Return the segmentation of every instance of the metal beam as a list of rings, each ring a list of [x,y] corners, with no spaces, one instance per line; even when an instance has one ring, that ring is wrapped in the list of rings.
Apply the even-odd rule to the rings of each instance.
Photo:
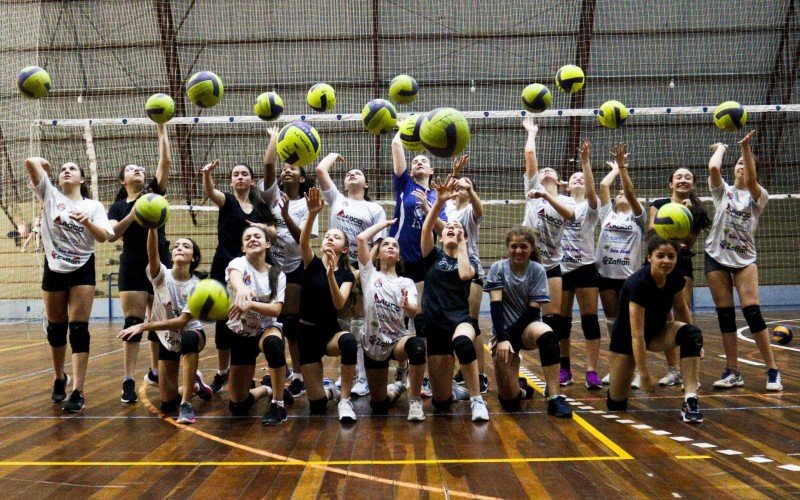
[[[588,74],[590,69],[591,41],[592,33],[594,26],[594,20],[596,0],[583,0],[581,7],[581,13],[579,23],[578,38],[576,46],[576,51],[575,64],[584,70],[584,74]],[[564,158],[563,165],[567,165],[570,159],[574,158],[581,138],[581,117],[570,117],[570,131]],[[583,109],[585,101],[585,92],[580,91],[571,95],[571,102],[570,107],[573,109]]]

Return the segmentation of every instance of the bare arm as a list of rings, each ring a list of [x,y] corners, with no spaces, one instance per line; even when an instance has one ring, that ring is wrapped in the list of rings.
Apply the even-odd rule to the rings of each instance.
[[[426,216],[431,211],[431,207],[428,203],[427,197],[427,193],[424,191],[418,189],[413,191],[412,190],[412,195],[417,199],[420,206]],[[434,229],[437,234],[441,234],[444,226],[444,222],[438,216],[438,211]]]
[[[692,314],[690,309],[687,303],[683,298],[681,292],[675,296],[675,299],[673,305],[674,318],[678,321],[689,324],[693,323],[692,318]]]
[[[218,160],[213,160],[212,162],[201,168],[204,192],[211,201],[219,207],[222,207],[225,203],[225,198],[224,193],[215,189],[215,185],[212,176],[212,172],[218,167]]]
[[[301,234],[301,229],[289,213],[289,207],[290,201],[287,194],[283,193],[281,197],[281,216],[287,228],[295,242],[299,242]]]
[[[183,312],[177,317],[165,320],[153,322],[146,322],[132,326],[121,331],[117,336],[118,339],[127,339],[134,335],[139,334],[145,331],[180,331],[187,325],[192,318],[191,314]]]
[[[304,266],[305,268],[311,262],[314,256],[310,241],[314,222],[317,216],[322,210],[324,203],[318,188],[312,186],[306,195],[306,201],[309,212],[301,232],[299,243]]]
[[[163,193],[166,192],[168,184],[169,172],[172,161],[166,124],[158,124],[157,127],[158,140],[159,160],[156,172],[156,178],[159,190]]]
[[[266,130],[270,138],[267,149],[265,151],[263,159],[264,173],[264,190],[268,189],[275,181],[277,173],[277,139],[279,131],[277,127],[271,127]]]
[[[408,301],[408,292],[404,289],[402,292],[401,307],[409,319],[413,319],[420,311],[419,305],[415,302],[413,303]]]
[[[597,196],[594,182],[594,178],[590,162],[590,143],[588,140],[584,140],[579,150],[583,175],[588,206],[593,210],[597,210]]]
[[[744,165],[744,182],[754,202],[758,202],[759,199],[762,193],[762,188],[757,180],[755,159],[750,148],[750,143],[755,134],[755,130],[751,130],[739,143],[741,148]]]
[[[531,179],[538,173],[538,162],[536,152],[536,139],[539,128],[533,121],[532,117],[528,116],[523,121],[523,126],[527,132],[527,138],[524,150],[526,172],[525,170],[526,178]]]
[[[647,350],[644,335],[645,309],[635,302],[630,302],[629,307],[632,347],[636,368],[639,372],[642,378],[649,377],[649,373],[647,363]]]
[[[395,223],[397,219],[393,219],[391,220],[382,220],[361,232],[356,238],[357,244],[357,252],[359,264],[362,266],[366,266],[369,262],[371,258],[371,254],[370,243],[374,238],[378,234],[386,228],[389,227]]]
[[[114,236],[109,238],[108,237],[108,242],[114,242],[120,239],[124,235],[127,230],[135,221],[133,209],[121,221],[109,220],[110,223],[114,232]]]
[[[470,281],[475,275],[475,270],[471,264],[468,252],[466,239],[462,230],[459,237],[457,256],[457,262],[459,277],[462,281]]]
[[[473,208],[473,221],[477,222],[483,215],[484,211],[482,202],[479,196],[478,196],[470,179],[464,178],[469,184],[468,193],[470,197],[470,202]]]
[[[158,247],[158,236],[157,229],[151,229],[148,231],[147,244],[147,251],[149,275],[154,279],[160,271],[160,263]]]
[[[721,174],[722,160],[728,148],[725,144],[717,143],[711,146],[713,153],[708,163],[709,173],[709,185],[711,189],[715,189],[723,184],[723,180]]]
[[[30,157],[25,160],[24,165],[33,185],[36,186],[40,183],[42,177],[48,175],[43,164],[47,162],[43,158],[35,157]]]
[[[611,201],[610,189],[619,173],[616,163],[612,162],[606,162],[606,165],[610,166],[611,170],[601,181],[600,186],[599,195],[602,207],[606,205]]]
[[[394,137],[392,141],[391,146],[393,164],[394,174],[399,178],[407,168],[404,148],[400,139],[400,133],[398,132]]]
[[[627,149],[625,144],[619,144],[615,149],[615,158],[618,166],[622,188],[625,196],[628,202],[631,206],[632,211],[637,217],[643,215],[643,208],[636,196],[633,184],[628,174],[627,167]]]
[[[81,224],[86,227],[96,242],[104,243],[110,236],[105,229],[93,223],[84,212],[70,212],[69,217],[73,220]]]
[[[566,219],[574,219],[574,209],[561,202],[558,196],[553,196],[543,189],[541,190],[531,190],[528,194],[528,198],[543,198],[552,205],[559,215]]]
[[[338,153],[329,153],[326,157],[322,159],[316,168],[317,178],[320,187],[322,191],[329,191],[334,184],[330,176],[329,171],[334,165],[337,160],[344,160]]]
[[[432,182],[432,187],[437,191],[438,195],[433,205],[427,214],[422,227],[420,240],[422,257],[425,257],[430,254],[434,246],[434,239],[433,232],[436,225],[436,221],[439,220],[438,215],[446,199],[450,194],[456,182],[452,177],[448,177],[443,184],[437,181]]]

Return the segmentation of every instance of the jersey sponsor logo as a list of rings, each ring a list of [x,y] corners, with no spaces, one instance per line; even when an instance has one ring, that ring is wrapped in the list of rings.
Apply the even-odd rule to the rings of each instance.
[[[381,288],[382,286],[382,282],[381,278],[378,278],[374,281],[373,286],[377,288]]]
[[[558,226],[563,226],[565,222],[563,219],[551,216],[552,215],[547,214],[545,208],[541,208],[537,214],[539,218],[543,219],[552,224]]]
[[[622,224],[610,221],[604,225],[604,229],[614,231],[622,231],[629,232],[633,231],[633,224]]]
[[[56,260],[60,260],[73,265],[79,264],[79,259],[76,257],[65,256],[57,253],[54,250],[51,254],[52,259]]]
[[[458,266],[457,263],[452,265],[444,258],[441,259],[441,260],[437,262],[437,266],[440,270],[447,271],[451,271],[456,270]]]
[[[575,258],[568,255],[566,255],[562,258],[562,262],[567,263],[579,263],[581,262],[579,258]]]
[[[65,210],[66,206],[65,203],[58,203],[56,206],[56,208],[60,211],[61,211]]]
[[[613,265],[630,266],[630,260],[628,257],[620,258],[616,258],[603,256],[602,261],[604,265]]]
[[[364,221],[357,217],[350,215],[346,214],[342,208],[337,214],[337,218],[354,224],[358,226],[362,225]]]
[[[368,337],[368,342],[372,345],[382,347],[390,347],[394,345],[394,342],[388,342],[381,339],[378,335],[374,334],[370,334]],[[383,328],[380,328],[379,331],[381,334],[389,336],[392,332],[389,332]]]
[[[737,253],[748,253],[749,250],[748,245],[737,245],[730,243],[726,241],[720,241],[720,248],[724,250],[729,250],[733,251]]]
[[[415,229],[422,229],[422,222],[425,218],[425,214],[420,204],[416,202],[413,211],[413,215],[411,227]]]
[[[386,300],[380,298],[376,292],[374,295],[374,303],[377,308],[384,308],[394,312],[400,312],[401,310],[400,306],[396,304]]]
[[[752,213],[748,210],[749,211],[743,211],[736,209],[734,203],[729,203],[726,209],[726,212],[735,217],[745,219],[749,219],[752,217]]]
[[[73,223],[72,221],[63,219],[59,216],[55,218],[54,223],[64,229],[83,234],[85,227],[81,225]]]

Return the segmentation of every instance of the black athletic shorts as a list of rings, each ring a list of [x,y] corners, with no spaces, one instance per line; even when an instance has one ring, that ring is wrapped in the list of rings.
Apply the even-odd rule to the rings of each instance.
[[[435,324],[426,323],[425,330],[425,336],[427,343],[427,356],[442,355],[454,355],[454,349],[452,339],[456,329],[448,329],[442,328]]]
[[[340,327],[338,323],[315,325],[308,324],[301,321],[298,325],[298,331],[297,340],[299,349],[300,365],[309,364],[321,362],[323,356],[327,355],[327,344],[336,334],[344,330]]]
[[[624,279],[617,279],[598,276],[598,286],[600,291],[612,290],[619,293],[625,281]]]
[[[73,271],[66,273],[51,271],[45,258],[41,289],[44,291],[53,292],[68,291],[73,287],[87,285],[96,286],[95,262],[95,258],[93,254],[83,266]]]
[[[610,351],[621,354],[633,356],[632,343],[632,339],[630,334],[624,335],[611,333]],[[657,330],[650,330],[646,329],[644,333],[645,341],[645,345],[648,346],[653,339],[661,333],[664,327]]]
[[[715,271],[724,271],[730,274],[737,274],[748,266],[740,268],[736,268],[721,264],[710,256],[708,253],[704,253],[704,270],[706,274]]]
[[[259,342],[261,335],[257,336],[247,337],[230,332],[229,339],[231,347],[231,353],[230,364],[238,366],[246,365],[255,365],[258,356],[260,352]]]
[[[285,273],[286,279],[286,284],[293,284],[300,285],[302,280],[303,270],[303,266],[302,261],[296,269],[288,273]]]
[[[552,268],[548,270],[546,270],[546,275],[547,279],[559,277],[562,277],[561,268],[560,270],[560,265],[557,265]]]
[[[378,361],[371,358],[365,351],[364,354],[364,369],[371,370],[388,369],[390,360],[396,359],[394,356],[394,351],[392,350],[388,358],[382,361]],[[359,350],[363,347],[359,346]]]
[[[421,261],[417,262],[403,262],[403,269],[401,273],[397,273],[400,275],[406,277],[410,279],[415,283],[424,281],[425,276],[425,272],[424,263]]]
[[[119,267],[118,282],[119,292],[136,291],[145,291],[149,294],[153,294],[152,284],[147,277],[145,270],[147,263],[141,265],[137,262],[130,263],[121,263]]]
[[[679,254],[677,258],[676,267],[683,274],[685,278],[694,279],[693,269],[692,262],[692,256],[685,254]]]
[[[181,352],[177,352],[167,349],[159,339],[156,339],[159,344],[158,361],[179,361],[182,354]],[[206,336],[204,331],[202,329],[198,330],[194,330],[201,338],[200,344],[205,346],[206,340]]]
[[[598,275],[596,266],[593,263],[591,264],[584,265],[572,271],[562,274],[562,290],[574,290],[577,288],[598,288]]]

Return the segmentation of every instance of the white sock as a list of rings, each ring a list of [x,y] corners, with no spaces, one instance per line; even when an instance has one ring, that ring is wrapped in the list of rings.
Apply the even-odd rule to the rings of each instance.
[[[150,368],[151,373],[155,376],[159,375],[158,374],[158,369],[156,368]]]
[[[689,398],[697,398],[697,394],[695,393],[686,393],[685,396],[685,401],[688,401]]]
[[[224,369],[226,370],[217,370],[217,374],[222,375],[224,375],[228,373],[229,369]]]
[[[273,399],[272,402],[273,403],[280,407],[285,407],[284,402],[281,398],[281,400],[277,400]]]
[[[479,396],[474,396],[470,397],[470,401],[471,403],[475,401],[483,401],[483,399],[481,395],[477,395]]]
[[[293,378],[302,382],[304,381],[302,373],[299,373],[295,372],[293,376]]]

